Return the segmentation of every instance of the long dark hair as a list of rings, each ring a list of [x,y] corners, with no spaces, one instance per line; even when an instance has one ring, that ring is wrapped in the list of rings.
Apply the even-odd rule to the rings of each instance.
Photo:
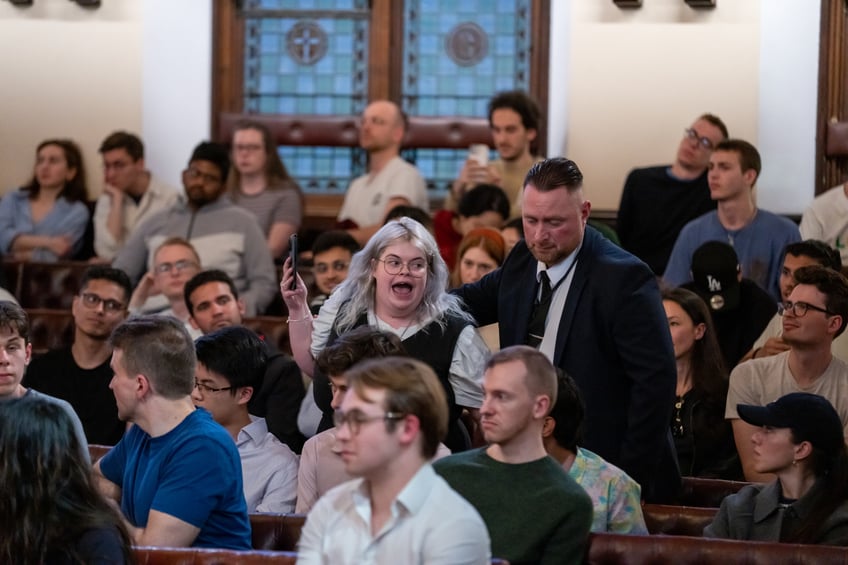
[[[810,512],[799,529],[791,535],[787,542],[800,543],[818,543],[823,533],[822,526],[837,508],[848,500],[848,452],[844,443],[832,452],[813,446],[808,464],[817,480],[814,492],[810,494]],[[800,437],[795,430],[791,428],[793,442],[798,444],[806,438]]]
[[[284,189],[289,188],[301,193],[300,187],[291,176],[279,155],[274,138],[269,128],[263,123],[252,120],[241,120],[234,126],[233,133],[250,129],[259,131],[262,137],[263,151],[266,158],[264,174],[266,178],[268,190]],[[232,200],[238,199],[241,181],[241,175],[237,167],[232,166],[228,176],[227,183]]]
[[[725,367],[711,316],[704,301],[694,292],[681,288],[669,288],[662,291],[662,299],[674,302],[680,306],[691,319],[694,325],[704,324],[705,328],[703,337],[694,343],[691,354],[692,386],[693,390],[704,394],[709,397],[720,397],[726,395],[727,389],[727,371]]]
[[[84,563],[85,557],[74,553],[75,544],[86,531],[97,528],[116,528],[122,542],[126,562],[133,562],[129,537],[117,512],[110,507],[95,486],[90,465],[84,458],[70,418],[61,406],[30,395],[21,398],[0,402],[0,484],[4,485],[3,501],[0,510],[0,563],[41,564],[52,552],[66,552],[72,563]]]
[[[88,196],[86,185],[86,174],[81,151],[74,141],[67,139],[48,139],[39,144],[36,151],[36,156],[45,146],[54,145],[62,149],[68,166],[76,171],[74,177],[65,183],[60,195],[70,202],[86,201]],[[40,188],[35,172],[30,182],[20,189],[29,192],[29,199],[35,199],[38,195]]]

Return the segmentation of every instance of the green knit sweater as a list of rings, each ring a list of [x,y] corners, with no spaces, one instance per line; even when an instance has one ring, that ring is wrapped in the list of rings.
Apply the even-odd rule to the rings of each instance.
[[[492,556],[510,561],[510,565],[539,564],[580,564],[584,560],[586,544],[593,516],[592,502],[584,490],[550,457],[522,464],[505,464],[492,459],[483,447],[438,460],[432,466],[449,484],[475,507],[487,525],[492,543]]]

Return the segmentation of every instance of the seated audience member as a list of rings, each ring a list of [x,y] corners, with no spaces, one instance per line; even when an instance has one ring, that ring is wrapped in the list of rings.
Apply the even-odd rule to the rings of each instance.
[[[68,402],[26,387],[21,384],[27,366],[30,362],[32,346],[29,340],[30,324],[26,313],[17,303],[2,301],[0,305],[0,350],[5,352],[0,358],[0,371],[5,375],[0,381],[0,408],[4,407],[4,402],[15,398],[28,397],[40,398],[57,405],[66,413],[72,423],[83,461],[89,462],[88,444],[82,424],[76,413]]]
[[[445,209],[455,210],[463,195],[478,184],[494,184],[503,189],[512,207],[507,217],[516,217],[521,215],[521,193],[524,186],[524,177],[529,169],[543,158],[533,154],[533,145],[536,140],[541,120],[541,113],[536,101],[526,93],[520,90],[499,92],[488,103],[488,118],[493,143],[499,158],[484,165],[470,157],[466,160],[445,201]]]
[[[406,205],[397,205],[390,210],[386,215],[383,224],[402,217],[408,217],[422,224],[431,234],[435,235],[434,221],[427,211],[419,207]]]
[[[848,183],[844,183],[830,189],[816,197],[803,213],[799,228],[801,235],[804,239],[820,240],[840,253],[841,262],[848,263],[848,242],[846,238],[848,226]]]
[[[592,500],[594,517],[590,531],[648,535],[641,507],[641,487],[622,470],[606,461],[595,453],[578,446],[582,433],[584,406],[579,389],[572,378],[563,373],[558,378],[557,399],[549,415],[545,418],[542,432],[544,445],[548,454],[556,460],[575,482],[585,490]]]
[[[168,300],[168,307],[156,314],[173,316],[182,322],[193,339],[203,334],[199,329],[191,325],[184,297],[185,283],[201,270],[200,259],[193,245],[181,237],[173,237],[165,240],[154,251],[152,268],[144,275],[131,296],[129,306],[130,312],[138,312],[152,295],[161,294]]]
[[[486,565],[490,562],[489,536],[479,514],[436,473],[428,462],[435,454],[440,439],[447,432],[448,412],[444,391],[432,369],[422,362],[407,358],[388,357],[363,362],[347,372],[349,389],[344,395],[340,410],[334,413],[336,433],[347,473],[361,478],[343,484],[326,493],[309,512],[298,546],[298,563],[342,565],[367,562],[384,563],[440,563]]]
[[[657,276],[661,276],[665,269],[674,244],[682,228],[689,222],[715,209],[717,203],[711,199],[707,176],[710,157],[718,143],[728,138],[728,130],[720,118],[711,114],[703,114],[686,130],[678,146],[673,164],[633,169],[629,174],[623,187],[617,218],[617,231],[623,247],[644,261]]]
[[[468,234],[471,230],[484,227],[496,229],[508,219],[510,203],[502,189],[493,185],[478,185],[463,195],[460,201],[456,212],[444,209],[436,213],[434,217],[435,235],[441,255],[447,264],[452,268],[457,264],[457,249],[463,237]]]
[[[368,154],[368,172],[354,180],[348,188],[338,218],[339,225],[345,229],[363,246],[380,227],[388,212],[397,205],[410,205],[429,211],[429,204],[425,182],[418,169],[401,158],[399,152],[408,125],[406,116],[396,104],[387,100],[378,100],[369,104],[363,113],[359,130],[359,144]]]
[[[582,563],[593,514],[592,501],[586,493],[545,450],[542,434],[545,421],[557,396],[557,374],[549,360],[540,352],[527,346],[512,346],[492,355],[487,363],[483,381],[485,396],[481,411],[481,428],[489,446],[450,456],[433,463],[436,471],[480,512],[491,536],[493,556],[515,563]]]
[[[798,392],[788,394],[765,406],[738,404],[737,409],[740,418],[755,429],[751,439],[753,446],[753,466],[757,473],[767,476],[776,475],[778,479],[766,485],[749,485],[724,499],[714,521],[704,529],[704,536],[743,540],[848,546],[848,458],[844,441],[843,422],[828,400],[816,394]]]
[[[780,299],[779,281],[783,251],[787,244],[801,240],[798,228],[791,220],[756,207],[753,191],[761,169],[761,160],[757,149],[748,142],[737,139],[729,139],[719,143],[710,157],[708,180],[711,198],[717,202],[717,210],[703,215],[684,226],[673,247],[663,278],[670,285],[679,286],[691,280],[690,268],[694,251],[706,241],[727,241],[735,250],[741,264],[743,277],[753,280],[776,301]]]
[[[145,168],[144,145],[136,135],[123,131],[118,131],[109,135],[101,144],[99,150],[102,157],[104,174],[103,190],[96,202],[93,221],[94,229],[94,249],[100,259],[111,262],[134,229],[153,214],[171,207],[178,201],[179,194],[175,189],[160,182]]]
[[[735,408],[738,403],[763,406],[790,392],[808,392],[818,394],[826,398],[833,404],[846,429],[848,429],[848,365],[831,354],[832,340],[844,331],[848,316],[848,280],[840,274],[821,266],[808,266],[795,270],[796,285],[790,295],[790,299],[781,305],[783,320],[783,338],[789,346],[788,351],[769,357],[754,359],[740,364],[731,372],[725,417],[731,421],[746,480],[756,482],[765,482],[773,478],[758,471],[754,465],[754,451],[750,439],[755,429],[740,418]]]
[[[523,221],[521,217],[510,220],[501,226],[501,234],[505,243],[505,250],[507,256],[518,241],[524,239]]]
[[[366,326],[362,326],[341,335],[334,344],[324,349],[318,357],[316,363],[322,372],[328,376],[332,392],[331,408],[338,410],[348,387],[346,372],[360,361],[391,356],[407,356],[402,344],[397,335]],[[330,428],[308,439],[304,445],[298,475],[297,513],[307,513],[321,496],[332,488],[353,478],[345,469],[335,428]],[[434,457],[439,458],[451,453],[441,442]]]
[[[225,428],[236,443],[241,461],[245,497],[248,512],[265,512],[292,513],[294,509],[297,492],[298,458],[289,447],[279,441],[268,429],[264,419],[249,415],[247,406],[250,399],[261,383],[268,359],[266,346],[252,331],[243,327],[233,326],[223,328],[196,340],[197,367],[192,398],[197,406],[208,410],[216,421]]]
[[[457,250],[457,258],[452,276],[452,283],[454,287],[475,282],[496,269],[502,264],[505,257],[504,242],[500,232],[495,229],[487,228],[477,228],[470,231],[463,237]]]
[[[72,259],[82,250],[84,236],[90,215],[86,203],[87,195],[85,170],[80,149],[72,140],[50,139],[38,144],[33,178],[19,190],[7,193],[0,201],[0,250],[6,256],[19,261],[33,261],[54,262],[60,259]]]
[[[712,319],[705,303],[697,294],[682,288],[663,290],[663,302],[673,343],[677,367],[677,380],[676,397],[671,422],[671,429],[682,476],[689,476],[737,480],[741,478],[741,470],[730,423],[724,418],[728,384],[727,371],[723,362]]]
[[[479,228],[469,231],[460,243],[458,249],[456,266],[452,275],[452,286],[455,287],[476,282],[489,273],[500,267],[505,258],[504,242],[498,231],[487,228]],[[495,351],[500,349],[499,327],[497,323],[493,323],[478,328],[478,332],[490,350]]]
[[[196,147],[182,176],[187,201],[155,214],[135,229],[114,261],[114,266],[126,271],[132,281],[137,281],[152,267],[154,250],[170,237],[182,237],[194,246],[204,267],[221,269],[234,280],[244,300],[246,312],[251,316],[262,313],[274,296],[276,276],[272,260],[265,241],[265,237],[252,214],[236,206],[225,195],[225,181],[229,168],[229,160],[226,149],[219,144],[203,142]],[[163,297],[154,309],[162,309],[167,306]],[[143,310],[147,311],[154,307],[149,305]]]
[[[352,257],[360,248],[358,243],[347,232],[340,230],[331,230],[320,234],[315,240],[312,246],[313,264],[312,271],[315,279],[313,297],[310,301],[310,310],[313,315],[317,315],[320,308],[334,289],[346,279]]]
[[[700,246],[693,255],[691,268],[692,282],[681,286],[698,294],[709,307],[725,367],[734,367],[743,357],[777,311],[776,304],[769,294],[752,281],[742,277],[740,265],[733,247],[721,241],[709,241]]]
[[[465,407],[474,415],[483,397],[479,382],[488,349],[474,327],[472,318],[462,310],[459,300],[446,292],[448,271],[431,234],[418,223],[408,218],[401,218],[384,225],[352,259],[348,277],[333,293],[314,319],[308,309],[305,284],[298,275],[296,290],[290,290],[294,274],[289,261],[285,263],[281,291],[290,315],[289,324],[290,340],[294,357],[303,372],[313,376],[315,401],[324,414],[318,432],[331,427],[332,417],[331,399],[327,377],[314,370],[314,358],[341,333],[362,325],[367,325],[399,335],[409,355],[424,361],[434,368],[445,390],[451,414],[446,445],[455,452],[470,448],[469,432],[459,417]]]
[[[71,346],[53,350],[33,359],[26,372],[24,385],[68,402],[79,416],[88,441],[94,444],[115,445],[123,435],[126,426],[119,418],[113,395],[109,387],[113,374],[110,364],[112,349],[108,341],[112,331],[127,317],[127,301],[131,289],[128,277],[122,271],[104,266],[92,266],[86,270],[81,280],[79,294],[73,298],[74,340]]]
[[[305,439],[297,427],[298,411],[305,395],[305,389],[300,371],[292,358],[283,353],[276,352],[271,355],[260,386],[255,388],[248,405],[249,414],[265,418],[269,431],[296,453],[300,453]],[[244,305],[240,299],[234,283],[223,271],[210,270],[199,273],[187,282],[184,288],[184,297],[192,325],[206,335],[225,327],[243,325]],[[271,351],[276,348],[261,336]]]
[[[251,532],[244,495],[241,468],[238,452],[232,439],[207,411],[195,408],[190,395],[194,387],[196,359],[193,342],[181,323],[171,317],[141,316],[124,321],[112,334],[114,376],[111,384],[121,419],[133,423],[119,443],[94,465],[102,494],[120,503],[134,545],[180,547],[188,546],[242,550],[251,549]]]
[[[82,458],[73,421],[62,408],[44,399],[24,397],[0,404],[0,481],[4,486],[3,502],[0,506],[0,523],[3,527],[3,534],[0,538],[0,562],[8,564],[100,564],[121,565],[133,563],[129,538],[118,513],[98,492],[87,460]]]
[[[780,288],[783,302],[787,301],[794,287],[797,283],[794,277],[795,271],[802,267],[812,265],[819,265],[841,273],[842,269],[842,263],[839,252],[821,241],[809,239],[787,245],[784,255],[783,264],[780,279]],[[743,359],[759,358],[777,354],[789,349],[789,345],[782,338],[783,327],[781,314],[775,314],[763,332]],[[832,354],[848,363],[848,334],[842,333],[833,340],[832,347]]]
[[[253,120],[243,120],[235,125],[232,140],[232,166],[227,181],[229,193],[233,203],[249,211],[255,216],[261,230],[266,236],[267,245],[274,259],[280,259],[288,251],[289,237],[297,232],[301,224],[303,213],[303,197],[299,186],[289,174],[278,153],[276,144],[270,131],[265,125]]]

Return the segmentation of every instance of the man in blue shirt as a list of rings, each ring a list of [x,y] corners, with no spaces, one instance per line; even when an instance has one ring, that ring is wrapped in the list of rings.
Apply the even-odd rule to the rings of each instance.
[[[135,424],[115,447],[94,466],[103,493],[119,502],[134,543],[138,545],[179,547],[188,546],[250,550],[251,534],[244,495],[240,459],[235,445],[228,433],[204,409],[196,409],[190,395],[194,387],[196,359],[194,345],[183,324],[173,317],[143,316],[130,319],[115,329],[110,340],[114,350],[111,363],[114,376],[110,384],[116,399],[119,418]]]
[[[729,139],[718,144],[710,158],[708,177],[711,198],[718,203],[716,211],[707,213],[687,224],[682,230],[676,241],[663,277],[666,283],[673,286],[679,286],[692,280],[690,268],[695,250],[707,241],[724,241],[734,248],[742,268],[742,276],[752,280],[769,293],[775,302],[781,300],[779,283],[784,247],[801,239],[798,227],[790,220],[757,207],[753,193],[754,187],[761,170],[761,158],[756,148],[745,140]]]

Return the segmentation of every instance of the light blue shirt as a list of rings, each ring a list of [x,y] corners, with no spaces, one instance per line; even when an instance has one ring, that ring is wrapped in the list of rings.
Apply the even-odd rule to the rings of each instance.
[[[15,191],[7,194],[0,201],[0,248],[4,253],[8,253],[15,238],[21,235],[33,235],[54,237],[63,235],[68,236],[72,243],[72,249],[68,258],[72,257],[80,251],[90,215],[87,206],[81,202],[71,202],[62,197],[57,199],[51,211],[37,224],[33,223],[28,191]],[[45,248],[33,249],[32,261],[55,262],[60,258],[52,251]]]
[[[727,230],[720,222],[716,211],[709,212],[685,225],[675,243],[663,278],[668,285],[679,286],[692,280],[691,271],[692,256],[697,248],[709,241],[719,241],[728,243],[734,248],[742,270],[742,276],[752,280],[769,293],[775,301],[782,300],[779,285],[780,272],[782,267],[784,250],[787,245],[801,240],[798,226],[788,219],[758,208],[755,218],[740,230]]]

